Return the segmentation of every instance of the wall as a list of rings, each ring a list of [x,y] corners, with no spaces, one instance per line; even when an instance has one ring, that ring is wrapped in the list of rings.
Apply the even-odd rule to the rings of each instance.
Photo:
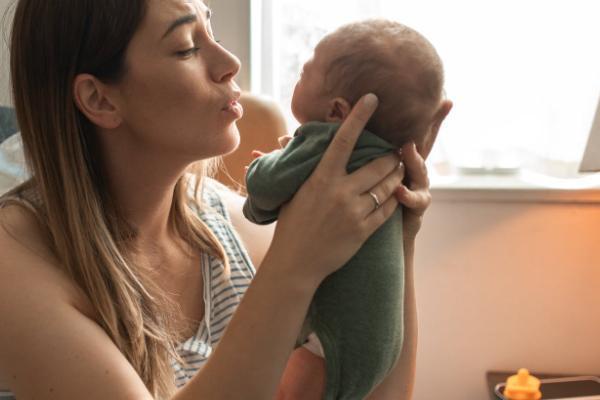
[[[236,79],[237,83],[245,90],[249,90],[250,86],[250,21],[251,17],[250,12],[250,0],[211,0],[207,2],[213,12],[212,23],[213,31],[215,38],[221,40],[221,44],[239,58],[242,64],[242,67]]]
[[[416,261],[416,279],[419,325],[419,346],[415,400],[481,400],[489,398],[485,384],[485,371],[490,370],[516,370],[521,367],[552,373],[600,374],[600,234],[600,204],[534,203],[445,200],[435,201],[439,194],[434,191],[434,202],[427,214],[418,242]]]

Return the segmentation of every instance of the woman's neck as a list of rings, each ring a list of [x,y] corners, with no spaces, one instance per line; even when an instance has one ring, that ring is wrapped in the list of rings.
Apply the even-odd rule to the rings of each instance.
[[[180,159],[173,159],[163,153],[140,148],[134,144],[113,139],[104,142],[104,172],[107,179],[108,188],[123,218],[137,230],[137,240],[141,243],[161,243],[172,242],[173,236],[169,221],[174,195],[175,186],[187,167],[188,163]]]

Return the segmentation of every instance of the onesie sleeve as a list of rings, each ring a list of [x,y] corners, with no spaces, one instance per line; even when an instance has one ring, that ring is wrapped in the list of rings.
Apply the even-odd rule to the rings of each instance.
[[[251,163],[246,175],[246,187],[248,196],[243,208],[245,217],[256,224],[269,224],[276,220],[281,206],[290,200],[302,184],[313,172],[340,124],[308,123],[299,128],[292,139],[285,148],[274,151],[256,159]]]

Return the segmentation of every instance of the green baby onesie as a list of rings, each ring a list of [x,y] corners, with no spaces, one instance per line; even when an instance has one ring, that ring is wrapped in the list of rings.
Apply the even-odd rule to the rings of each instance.
[[[312,301],[305,324],[309,331],[314,331],[321,342],[326,360],[326,386],[324,399],[329,400],[363,399],[390,372],[399,356],[403,340],[404,258],[402,234],[402,210],[399,206],[391,218],[374,233],[344,267],[330,275],[321,283]],[[290,200],[305,180],[311,175],[339,127],[339,124],[310,122],[300,127],[285,148],[269,153],[253,161],[249,167],[246,178],[248,196],[243,209],[245,217],[258,224],[267,224],[276,220],[282,204]],[[372,160],[389,153],[396,148],[369,131],[363,131],[347,165],[347,172],[350,173]]]

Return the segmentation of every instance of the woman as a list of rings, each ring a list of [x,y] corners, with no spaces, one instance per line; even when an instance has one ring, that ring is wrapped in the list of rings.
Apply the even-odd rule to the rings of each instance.
[[[310,301],[319,283],[352,256],[367,237],[389,217],[399,202],[407,206],[405,237],[407,282],[411,282],[414,239],[429,199],[425,167],[414,146],[404,148],[404,162],[411,181],[410,189],[402,185],[403,173],[396,154],[381,158],[348,176],[344,167],[357,136],[377,105],[374,96],[365,96],[346,121],[315,172],[281,213],[276,229],[252,226],[241,217],[242,199],[206,177],[213,158],[231,152],[238,145],[239,92],[233,80],[239,69],[239,61],[213,39],[208,8],[199,0],[60,0],[20,0],[17,5],[11,39],[11,67],[14,101],[32,179],[4,196],[0,202],[0,317],[0,387],[10,389],[17,399],[269,399],[275,394]],[[376,399],[409,397],[413,378],[416,327],[413,288],[407,284],[408,331],[403,354],[393,374],[372,395]],[[242,243],[246,244],[258,271],[256,275]],[[381,207],[375,208],[369,190],[380,199]]]

